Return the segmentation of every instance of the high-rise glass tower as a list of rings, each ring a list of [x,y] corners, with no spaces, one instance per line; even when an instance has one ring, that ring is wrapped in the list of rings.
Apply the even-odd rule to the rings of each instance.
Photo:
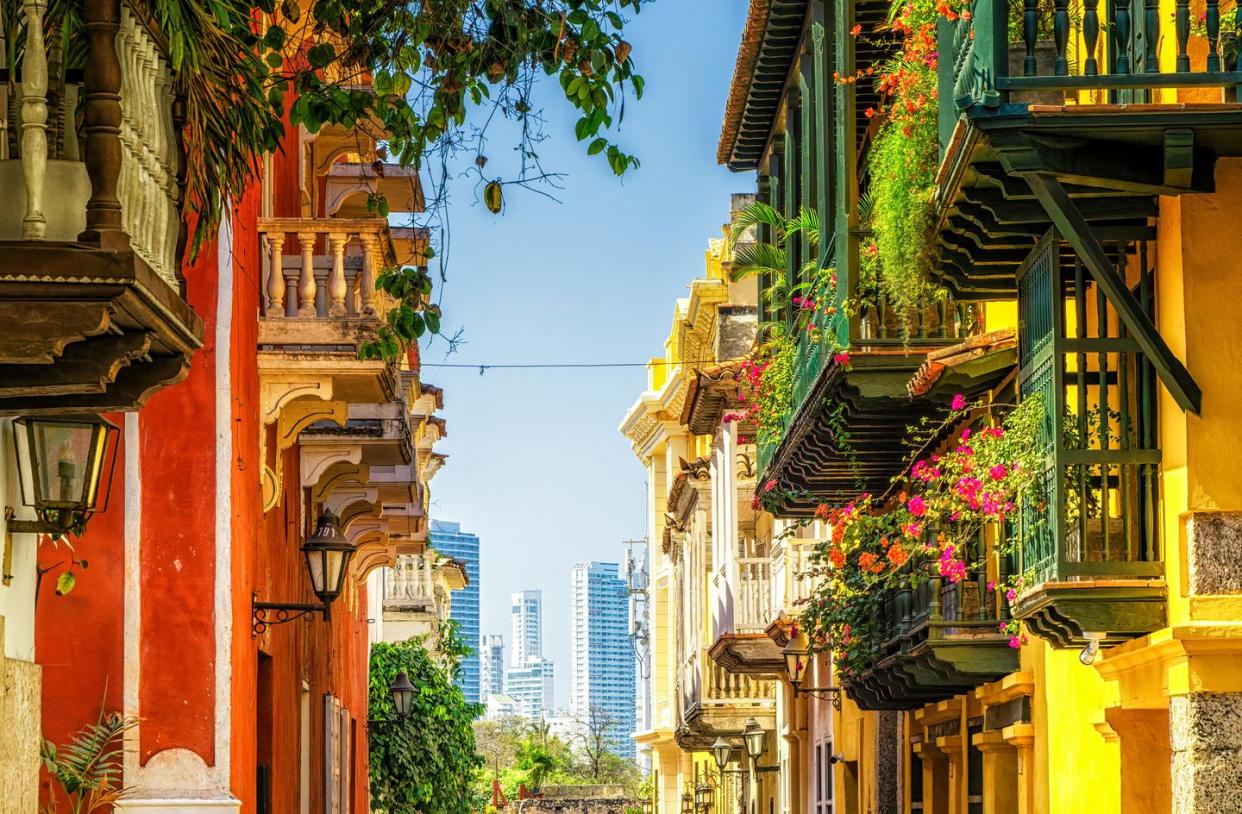
[[[530,590],[511,594],[512,631],[510,659],[510,665],[515,667],[524,665],[542,657],[541,621],[542,592],[537,590]]]
[[[510,660],[505,679],[506,694],[516,702],[521,714],[534,718],[554,711],[553,681],[553,662],[542,657],[542,591],[530,590],[511,594],[512,634]]]
[[[610,724],[609,737],[613,751],[621,755],[633,758],[636,750],[632,736],[636,721],[636,658],[628,635],[629,599],[626,582],[619,576],[619,566],[615,563],[592,562],[575,564],[571,576],[571,603],[572,711],[582,721],[605,718]]]
[[[482,637],[479,654],[480,666],[480,700],[485,703],[489,696],[505,693],[504,680],[505,663],[504,658],[504,640],[502,635],[487,635]]]
[[[453,592],[450,611],[450,618],[458,623],[460,634],[472,650],[472,654],[462,660],[458,682],[467,700],[476,703],[481,701],[480,680],[480,540],[477,535],[461,531],[460,523],[434,520],[430,524],[430,540],[432,547],[442,555],[464,562],[469,583],[463,590]]]

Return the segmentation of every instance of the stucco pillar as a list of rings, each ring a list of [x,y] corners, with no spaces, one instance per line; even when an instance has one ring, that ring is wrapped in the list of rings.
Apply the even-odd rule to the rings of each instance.
[[[1172,752],[1172,814],[1215,814],[1236,809],[1242,797],[1242,773],[1238,768],[1242,761],[1242,692],[1215,693],[1201,692],[1172,697],[1169,708],[1170,744]]]
[[[1035,814],[1034,753],[1034,727],[1028,723],[1007,726],[1003,731],[1005,741],[1015,747],[1016,753],[1017,787],[1016,791],[1017,805],[1014,810],[1019,814]]]
[[[1121,810],[1149,812],[1153,814],[1166,814],[1170,811],[1171,775],[1165,768],[1171,764],[1169,713],[1165,710],[1111,708],[1105,711],[1107,724],[1116,734],[1120,749]]]
[[[923,802],[923,814],[949,814],[949,771],[948,756],[933,743],[922,741],[914,744],[913,748],[920,761],[922,776]]]
[[[936,744],[945,756],[948,767],[947,778],[947,803],[946,814],[956,814],[966,810],[966,769],[964,755],[964,741],[961,735],[951,735],[937,738]]]
[[[1005,740],[1002,731],[991,730],[973,735],[973,745],[983,754],[983,814],[1009,814],[1019,810],[1018,765],[1018,750]]]
[[[36,663],[6,658],[4,647],[4,616],[0,616],[0,720],[5,721],[5,734],[0,739],[0,805],[1,814],[34,814],[38,807],[38,785],[40,758],[41,669]]]

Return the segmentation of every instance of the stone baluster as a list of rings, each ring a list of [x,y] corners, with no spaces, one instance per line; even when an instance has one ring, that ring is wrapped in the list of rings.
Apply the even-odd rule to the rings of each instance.
[[[116,193],[122,160],[122,148],[120,140],[121,110],[120,100],[121,68],[116,48],[116,37],[120,23],[120,0],[83,0],[83,26],[87,43],[83,113],[86,140],[84,161],[93,192],[86,205],[85,230],[78,238],[84,242],[95,243],[103,248],[123,250],[129,247],[129,239],[122,226],[122,207]]]
[[[268,303],[266,311],[266,316],[271,318],[284,316],[286,312],[285,299],[287,290],[283,271],[283,246],[285,235],[279,232],[272,232],[267,234],[267,239],[270,245],[270,268],[268,276]]]
[[[377,262],[380,254],[378,237],[375,233],[364,231],[358,236],[362,247],[362,266],[360,286],[360,309],[362,314],[371,315],[376,313],[374,298]]]
[[[298,237],[301,249],[302,259],[299,289],[299,308],[297,313],[298,317],[316,317],[315,301],[317,286],[314,274],[314,253],[316,241],[316,234],[309,233],[299,233]]]
[[[285,307],[285,318],[295,318],[300,314],[297,299],[297,292],[300,280],[300,265],[282,270],[286,286]]]
[[[358,269],[346,268],[345,272],[346,282],[346,295],[345,299],[346,315],[352,317],[357,315],[357,287],[359,276]]]
[[[314,270],[314,276],[316,283],[316,292],[314,301],[316,317],[323,317],[327,315],[328,309],[327,301],[329,276],[330,269],[318,266]]]
[[[23,240],[42,240],[46,234],[46,218],[43,212],[44,189],[48,154],[47,131],[48,110],[47,106],[48,78],[47,54],[44,46],[43,18],[47,7],[46,0],[23,0],[23,8],[27,23],[26,47],[22,65],[21,150],[22,169],[26,190],[26,208],[22,230]]]
[[[345,300],[347,289],[344,266],[344,254],[350,236],[344,233],[334,232],[327,235],[332,259],[331,275],[329,279],[328,290],[330,301],[328,308],[328,315],[334,317],[346,316],[347,311]]]

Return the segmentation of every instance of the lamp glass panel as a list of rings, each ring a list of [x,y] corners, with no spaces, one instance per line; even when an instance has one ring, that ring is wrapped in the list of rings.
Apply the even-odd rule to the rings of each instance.
[[[763,730],[757,726],[752,727],[748,726],[744,732],[743,737],[747,752],[750,758],[757,760],[761,755],[763,750],[764,734]]]
[[[36,464],[35,485],[36,508],[82,508],[86,502],[86,490],[92,478],[88,477],[96,427],[85,424],[54,423],[35,420],[30,423],[33,440],[33,459]]]
[[[30,443],[31,435],[25,422],[15,421],[13,425],[13,432],[21,493],[22,505],[34,506],[36,499],[34,491],[36,479],[34,474]]]
[[[326,552],[320,550],[307,552],[306,558],[310,574],[312,589],[317,595],[324,593],[325,579],[325,566]]]
[[[85,509],[94,510],[97,504],[106,453],[107,442],[110,434],[104,426],[96,427],[92,440],[91,456],[88,463],[89,469],[84,495]]]

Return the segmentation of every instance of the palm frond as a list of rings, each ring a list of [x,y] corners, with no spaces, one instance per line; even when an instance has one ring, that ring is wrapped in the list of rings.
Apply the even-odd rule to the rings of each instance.
[[[857,200],[857,216],[859,225],[865,228],[869,226],[874,209],[875,201],[872,191],[870,188],[860,194]]]
[[[760,201],[754,201],[735,216],[731,232],[731,239],[735,244],[744,232],[752,226],[765,225],[772,227],[773,231],[782,236],[786,228],[785,218],[771,206]]]
[[[735,282],[755,274],[771,274],[775,276],[783,276],[786,268],[786,254],[783,247],[774,244],[749,242],[736,245],[730,277]]]
[[[810,245],[817,247],[820,243],[821,227],[818,214],[815,210],[802,207],[796,217],[787,222],[785,231],[782,237],[788,237],[800,233],[806,238]]]
[[[59,747],[46,740],[41,751],[45,767],[75,805],[75,810],[92,811],[110,803],[120,796],[124,749],[123,735],[138,725],[138,719],[101,711],[98,722],[81,728],[69,743]]]

